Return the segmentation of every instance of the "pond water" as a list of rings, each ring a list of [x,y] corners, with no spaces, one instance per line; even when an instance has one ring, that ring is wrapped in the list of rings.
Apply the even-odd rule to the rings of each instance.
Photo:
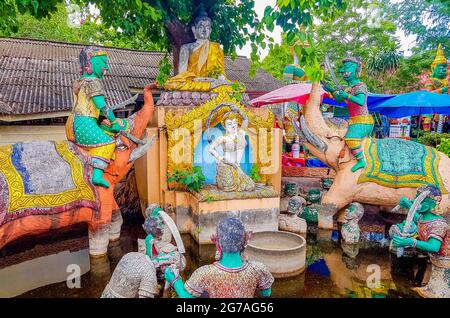
[[[310,225],[307,237],[307,267],[303,273],[295,277],[276,280],[273,286],[273,297],[392,297],[417,297],[410,287],[419,285],[429,276],[430,266],[426,258],[406,258],[398,259],[389,252],[388,242],[382,233],[364,233],[365,240],[358,247],[341,245],[337,231],[319,231]],[[141,217],[125,217],[121,239],[109,245],[108,256],[89,260],[86,238],[79,237],[73,240],[84,240],[84,247],[74,251],[65,251],[0,268],[0,296],[7,297],[13,296],[22,297],[99,297],[121,257],[128,252],[137,251],[137,239],[146,237],[141,225],[143,221]],[[187,267],[183,275],[185,279],[198,267],[213,261],[215,247],[209,246],[199,248],[189,235],[182,235],[186,248]],[[69,288],[64,278],[69,275],[67,264],[79,264],[82,274],[79,288]],[[1,279],[9,275],[9,280]],[[59,262],[60,266],[55,266],[55,262]],[[24,275],[30,271],[33,275]]]

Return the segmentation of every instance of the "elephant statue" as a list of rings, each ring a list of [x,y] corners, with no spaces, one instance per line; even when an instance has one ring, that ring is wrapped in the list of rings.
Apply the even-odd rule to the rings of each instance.
[[[149,85],[144,88],[144,105],[141,110],[126,119],[130,128],[128,132],[115,135],[116,146],[113,158],[105,170],[104,177],[111,187],[94,186],[90,181],[93,172],[91,155],[70,141],[56,142],[27,142],[0,147],[0,249],[10,242],[26,235],[34,235],[80,223],[87,223],[89,234],[89,249],[91,257],[106,255],[109,242],[119,239],[122,222],[121,212],[113,196],[114,186],[123,179],[132,167],[135,160],[144,155],[153,143],[146,137],[146,127],[153,117],[154,109],[152,90],[156,85]],[[78,178],[74,167],[78,167]],[[80,197],[81,193],[85,193],[84,197]]]
[[[351,168],[355,165],[356,161],[345,142],[344,137],[348,128],[348,124],[345,120],[333,119],[325,119],[320,112],[321,96],[320,92],[321,86],[317,82],[312,84],[309,100],[303,108],[303,113],[298,124],[294,121],[294,128],[310,152],[337,172],[331,188],[324,195],[322,199],[318,217],[318,226],[323,229],[333,229],[333,216],[348,205],[353,202],[390,207],[395,207],[403,195],[410,199],[414,198],[417,190],[421,186],[429,184],[439,187],[443,194],[442,199],[438,207],[444,214],[450,212],[450,161],[449,157],[433,148],[429,147],[408,140],[389,138],[381,139],[367,138],[363,141],[364,151],[368,164],[366,168],[352,172]]]

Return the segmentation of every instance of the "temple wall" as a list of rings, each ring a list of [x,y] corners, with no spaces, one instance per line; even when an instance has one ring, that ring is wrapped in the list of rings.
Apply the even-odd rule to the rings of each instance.
[[[191,193],[179,191],[164,191],[164,209],[173,213],[177,226],[181,233],[188,233],[200,244],[210,244],[210,236],[216,232],[216,225],[221,218],[228,216],[235,216],[241,218],[247,229],[255,232],[266,231],[274,231],[278,230],[278,220],[280,200],[278,197],[268,198],[233,200],[227,200],[208,202],[199,202]]]
[[[12,125],[14,126],[0,126],[0,146],[19,142],[36,141],[40,141],[53,140],[60,141],[67,140],[65,132],[65,126],[19,126]]]

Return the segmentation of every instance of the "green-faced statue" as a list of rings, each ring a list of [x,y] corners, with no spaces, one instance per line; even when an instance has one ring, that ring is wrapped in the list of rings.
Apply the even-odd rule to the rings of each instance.
[[[442,197],[440,190],[432,186],[423,186],[417,190],[417,197],[426,191],[426,196],[422,201],[414,214],[412,230],[403,235],[405,221],[395,226],[394,230],[389,231],[394,234],[392,242],[395,247],[400,248],[411,247],[428,253],[432,264],[432,270],[430,280],[426,286],[414,289],[423,297],[437,297],[450,298],[450,237],[449,226],[445,218],[440,215],[442,211],[437,211],[436,209]],[[411,209],[414,201],[403,197],[400,201],[399,205],[404,208]]]
[[[88,152],[92,157],[93,174],[92,179],[93,184],[108,188],[109,184],[103,177],[103,173],[113,156],[115,149],[115,141],[114,134],[127,127],[127,122],[116,118],[113,112],[106,106],[104,89],[101,80],[100,80],[109,69],[107,53],[100,49],[89,46],[83,49],[80,54],[79,59],[81,70],[81,77],[73,83],[73,90],[74,102],[72,111],[66,123],[66,131],[67,139],[73,142]],[[98,119],[101,113],[109,120],[110,127],[106,130],[98,124]]]
[[[335,88],[330,84],[325,85],[324,89],[331,93],[336,101],[341,102],[346,102],[350,118],[348,130],[344,138],[347,145],[350,149],[357,162],[352,168],[353,173],[354,172],[365,167],[366,163],[362,146],[362,141],[366,138],[371,136],[374,126],[374,119],[369,113],[367,105],[368,91],[367,85],[361,81],[359,77],[362,69],[362,61],[353,57],[348,57],[342,61],[342,67],[338,70],[348,85],[348,88],[344,90],[339,90]]]
[[[431,75],[425,83],[425,89],[434,93],[449,94],[449,82],[447,76],[447,72],[448,64],[442,48],[442,45],[440,44],[435,58],[431,66]]]

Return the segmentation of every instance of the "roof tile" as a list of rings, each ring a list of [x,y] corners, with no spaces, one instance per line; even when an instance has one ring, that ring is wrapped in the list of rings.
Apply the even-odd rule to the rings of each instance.
[[[0,114],[11,115],[19,115],[66,111],[71,110],[73,97],[71,92],[72,82],[79,77],[79,70],[78,57],[83,45],[45,41],[25,39],[7,38],[0,38]],[[129,87],[142,87],[149,83],[154,81],[159,71],[159,62],[166,54],[162,52],[133,50],[113,48],[105,48],[108,53],[110,65],[110,71],[106,74],[104,82],[108,103],[118,103],[130,97]],[[282,83],[263,71],[259,69],[254,79],[249,76],[250,61],[244,57],[238,57],[234,60],[226,56],[225,65],[227,76],[230,80],[238,80],[246,84],[248,91],[257,92],[267,92],[281,87]],[[169,54],[169,62],[173,59]]]

